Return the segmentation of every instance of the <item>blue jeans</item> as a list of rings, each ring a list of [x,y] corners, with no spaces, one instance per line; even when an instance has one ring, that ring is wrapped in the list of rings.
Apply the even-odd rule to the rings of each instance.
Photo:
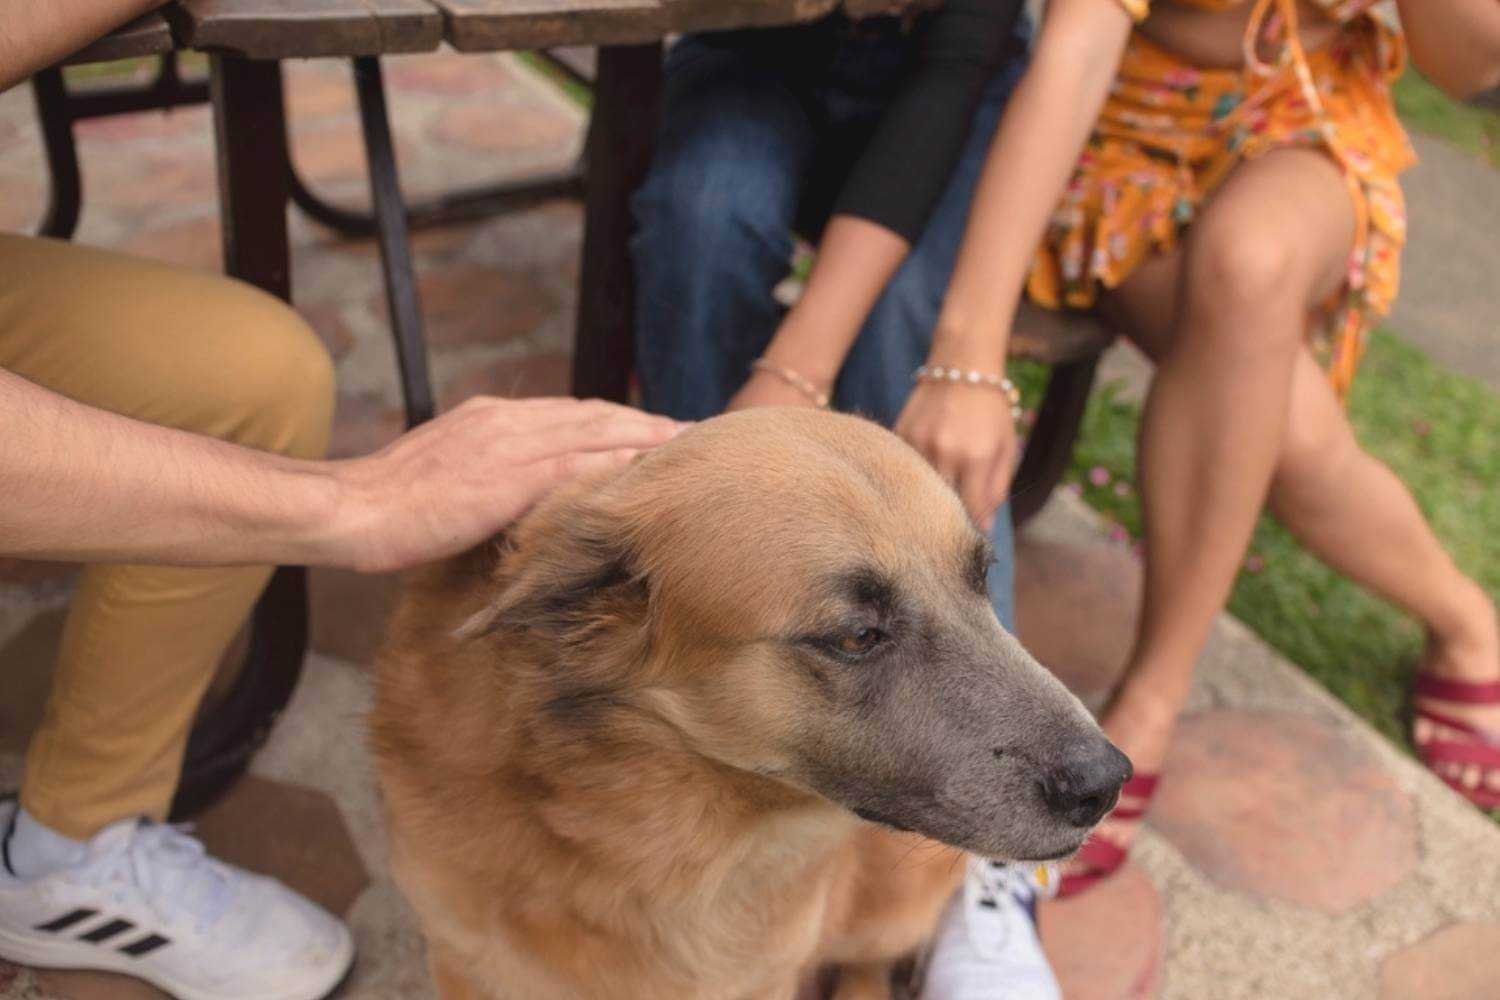
[[[812,83],[794,67],[777,66],[691,36],[678,43],[669,54],[662,131],[650,172],[632,202],[637,229],[631,246],[636,279],[636,363],[646,409],[686,420],[704,419],[722,411],[770,340],[786,311],[772,298],[772,289],[789,274],[794,228],[802,221],[808,187],[849,164],[821,162],[830,132],[846,137],[873,129],[893,93],[902,42],[888,37],[850,46]],[[842,368],[835,391],[836,406],[892,427],[910,394],[913,370],[925,361],[985,154],[1024,62],[1018,59],[998,72],[986,87],[960,161],[919,239],[875,306]],[[1013,547],[1009,517],[1001,510],[991,536],[998,559],[989,576],[990,597],[1001,623],[1013,627]]]

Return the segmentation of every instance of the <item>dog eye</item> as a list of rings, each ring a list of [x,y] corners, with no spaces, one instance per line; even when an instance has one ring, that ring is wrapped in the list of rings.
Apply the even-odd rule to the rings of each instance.
[[[839,651],[848,655],[862,655],[868,653],[881,643],[885,638],[885,634],[879,629],[871,627],[842,636],[837,643]]]

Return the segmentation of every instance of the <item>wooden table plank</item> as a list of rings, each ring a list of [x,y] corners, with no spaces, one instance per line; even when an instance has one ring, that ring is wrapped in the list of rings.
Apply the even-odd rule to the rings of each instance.
[[[159,10],[141,16],[80,50],[64,60],[64,64],[85,64],[164,54],[173,51],[174,39],[167,20]]]
[[[841,0],[662,0],[667,16],[666,31],[672,33],[763,27],[803,23],[821,18],[839,8]]]
[[[657,40],[673,33],[794,23],[815,19],[834,10],[840,0],[431,0],[445,15],[445,38],[459,51],[521,50],[572,45],[635,44]]]
[[[167,9],[179,42],[192,48],[231,53],[257,59],[374,55],[435,50],[442,39],[442,15],[426,0],[180,0]]]

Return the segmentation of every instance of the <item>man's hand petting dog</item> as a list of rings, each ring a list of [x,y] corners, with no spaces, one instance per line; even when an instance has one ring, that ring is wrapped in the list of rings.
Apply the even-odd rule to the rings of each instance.
[[[579,476],[625,465],[639,453],[672,439],[684,425],[612,403],[559,398],[512,400],[477,396],[369,456],[338,463],[334,476],[340,496],[332,544],[337,552],[329,562],[368,572],[392,571],[453,555],[491,536],[523,514],[552,488]]]

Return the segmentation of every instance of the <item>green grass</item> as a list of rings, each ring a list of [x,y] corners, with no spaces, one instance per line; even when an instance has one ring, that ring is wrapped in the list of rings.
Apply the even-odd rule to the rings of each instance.
[[[546,59],[534,53],[524,52],[517,55],[521,63],[560,89],[566,97],[583,110],[591,110],[593,105],[593,94],[591,89],[559,69]]]
[[[1413,69],[1408,69],[1392,89],[1400,117],[1409,128],[1438,137],[1467,152],[1487,158],[1494,165],[1500,168],[1500,114],[1494,110],[1454,101]]]
[[[1389,332],[1377,332],[1355,385],[1349,411],[1361,443],[1396,472],[1413,492],[1433,527],[1461,567],[1500,600],[1500,457],[1500,397],[1479,383],[1444,370]],[[1231,612],[1393,741],[1406,746],[1402,710],[1405,689],[1421,647],[1422,635],[1415,621],[1333,573],[1305,551],[1276,523],[1265,517],[1257,527],[1249,556],[1237,580],[1229,606]],[[1068,478],[1081,489],[1084,499],[1135,540],[1140,537],[1140,513],[1134,478],[1139,405],[1121,398],[1115,385],[1105,385],[1091,398]],[[1014,374],[1032,406],[1045,383],[1045,371],[1034,365],[1018,365]]]

